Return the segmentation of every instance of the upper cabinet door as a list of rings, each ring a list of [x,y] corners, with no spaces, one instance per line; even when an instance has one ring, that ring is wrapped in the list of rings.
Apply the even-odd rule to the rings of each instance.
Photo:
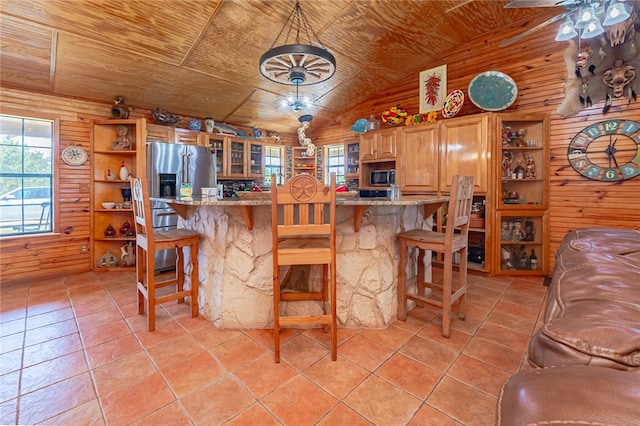
[[[376,159],[375,144],[375,137],[377,135],[373,132],[368,132],[360,135],[360,156],[361,161],[374,160]]]
[[[377,152],[377,159],[392,159],[396,158],[396,135],[397,133],[395,128],[383,130],[378,133]]]
[[[439,141],[437,124],[428,125],[412,126],[403,128],[400,134],[399,151],[397,163],[396,175],[403,193],[419,193],[438,192],[438,173],[439,169],[438,152]]]
[[[441,130],[440,159],[440,190],[448,193],[451,189],[452,177],[456,175],[466,175],[475,176],[474,193],[486,193],[488,188],[488,176],[490,159],[488,138],[489,126],[489,114],[480,114],[471,116],[458,118],[454,120],[440,121]]]

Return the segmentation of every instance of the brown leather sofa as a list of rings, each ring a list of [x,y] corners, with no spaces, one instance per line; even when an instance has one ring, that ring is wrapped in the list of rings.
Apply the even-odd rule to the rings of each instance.
[[[585,228],[572,231],[566,235],[556,254],[556,265],[549,288],[543,327],[529,340],[528,361],[533,370],[517,373],[505,383],[498,400],[496,423],[500,425],[584,424],[591,425],[640,425],[640,232],[621,228]]]

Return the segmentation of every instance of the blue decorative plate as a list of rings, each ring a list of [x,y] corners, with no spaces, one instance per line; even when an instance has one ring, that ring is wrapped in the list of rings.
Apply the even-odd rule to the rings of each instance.
[[[468,87],[468,95],[473,104],[479,108],[486,111],[501,111],[511,106],[516,99],[518,92],[516,83],[510,76],[498,71],[486,71],[474,77],[471,81]]]
[[[352,131],[358,133],[362,133],[366,131],[367,130],[368,120],[363,118],[355,121],[351,128]]]

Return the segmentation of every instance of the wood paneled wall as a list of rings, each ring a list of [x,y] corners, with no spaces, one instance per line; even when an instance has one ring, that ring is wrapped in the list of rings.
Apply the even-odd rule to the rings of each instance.
[[[574,134],[588,125],[605,119],[622,118],[640,120],[640,101],[628,103],[627,99],[615,100],[611,110],[603,115],[601,102],[573,117],[562,118],[555,112],[564,97],[564,86],[567,73],[563,56],[569,42],[554,42],[557,25],[551,25],[512,45],[500,48],[499,43],[526,29],[524,24],[511,27],[468,42],[437,61],[426,65],[424,70],[447,63],[448,79],[447,90],[462,89],[466,95],[469,82],[478,73],[489,70],[504,71],[516,81],[519,91],[517,100],[506,112],[548,113],[551,119],[549,148],[550,154],[550,233],[550,265],[554,264],[555,251],[564,235],[571,229],[592,226],[606,226],[640,229],[640,177],[622,182],[612,183],[599,182],[583,178],[574,171],[567,160],[567,147]],[[407,77],[407,84],[380,92],[367,101],[344,114],[330,126],[315,130],[316,143],[323,144],[353,136],[349,129],[352,123],[359,118],[368,118],[371,113],[377,116],[386,109],[399,104],[410,113],[417,113],[419,108],[418,71]],[[475,114],[481,111],[467,99],[459,115]],[[636,82],[636,90],[640,89]]]
[[[41,114],[51,117],[58,117],[59,131],[58,144],[54,158],[54,167],[57,171],[58,179],[54,191],[54,213],[56,217],[54,233],[47,235],[14,237],[0,240],[0,281],[4,282],[31,279],[38,277],[61,275],[89,271],[91,267],[91,253],[82,251],[83,245],[90,249],[91,219],[90,213],[92,196],[90,181],[91,171],[91,155],[84,165],[77,167],[68,166],[60,158],[61,151],[69,145],[78,145],[90,153],[91,129],[91,120],[108,118],[111,114],[111,105],[37,94],[2,88],[0,92],[0,112],[12,114]]]

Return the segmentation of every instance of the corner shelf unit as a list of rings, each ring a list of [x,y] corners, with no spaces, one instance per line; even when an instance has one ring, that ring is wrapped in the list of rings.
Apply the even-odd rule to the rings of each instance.
[[[91,234],[92,269],[98,271],[118,271],[129,270],[133,267],[126,268],[119,266],[121,247],[131,243],[135,244],[135,236],[120,235],[119,230],[126,221],[134,228],[133,212],[130,202],[125,203],[122,189],[131,189],[129,180],[120,179],[119,172],[123,162],[132,177],[144,176],[145,170],[144,142],[145,138],[145,119],[118,119],[116,120],[97,120],[93,122],[92,137],[92,197]],[[128,128],[127,135],[132,141],[132,150],[111,150],[112,143],[117,136],[116,129],[120,124]],[[107,253],[111,253],[119,264],[106,263],[101,261]],[[112,237],[105,236],[105,231],[110,224],[115,230],[116,234]],[[114,202],[116,207],[112,209],[104,209],[101,203],[109,201]],[[107,178],[108,171],[115,175],[115,179]]]
[[[309,156],[307,154],[307,147],[298,147],[294,146],[292,149],[292,177],[301,174],[307,174],[317,178],[316,154]]]

